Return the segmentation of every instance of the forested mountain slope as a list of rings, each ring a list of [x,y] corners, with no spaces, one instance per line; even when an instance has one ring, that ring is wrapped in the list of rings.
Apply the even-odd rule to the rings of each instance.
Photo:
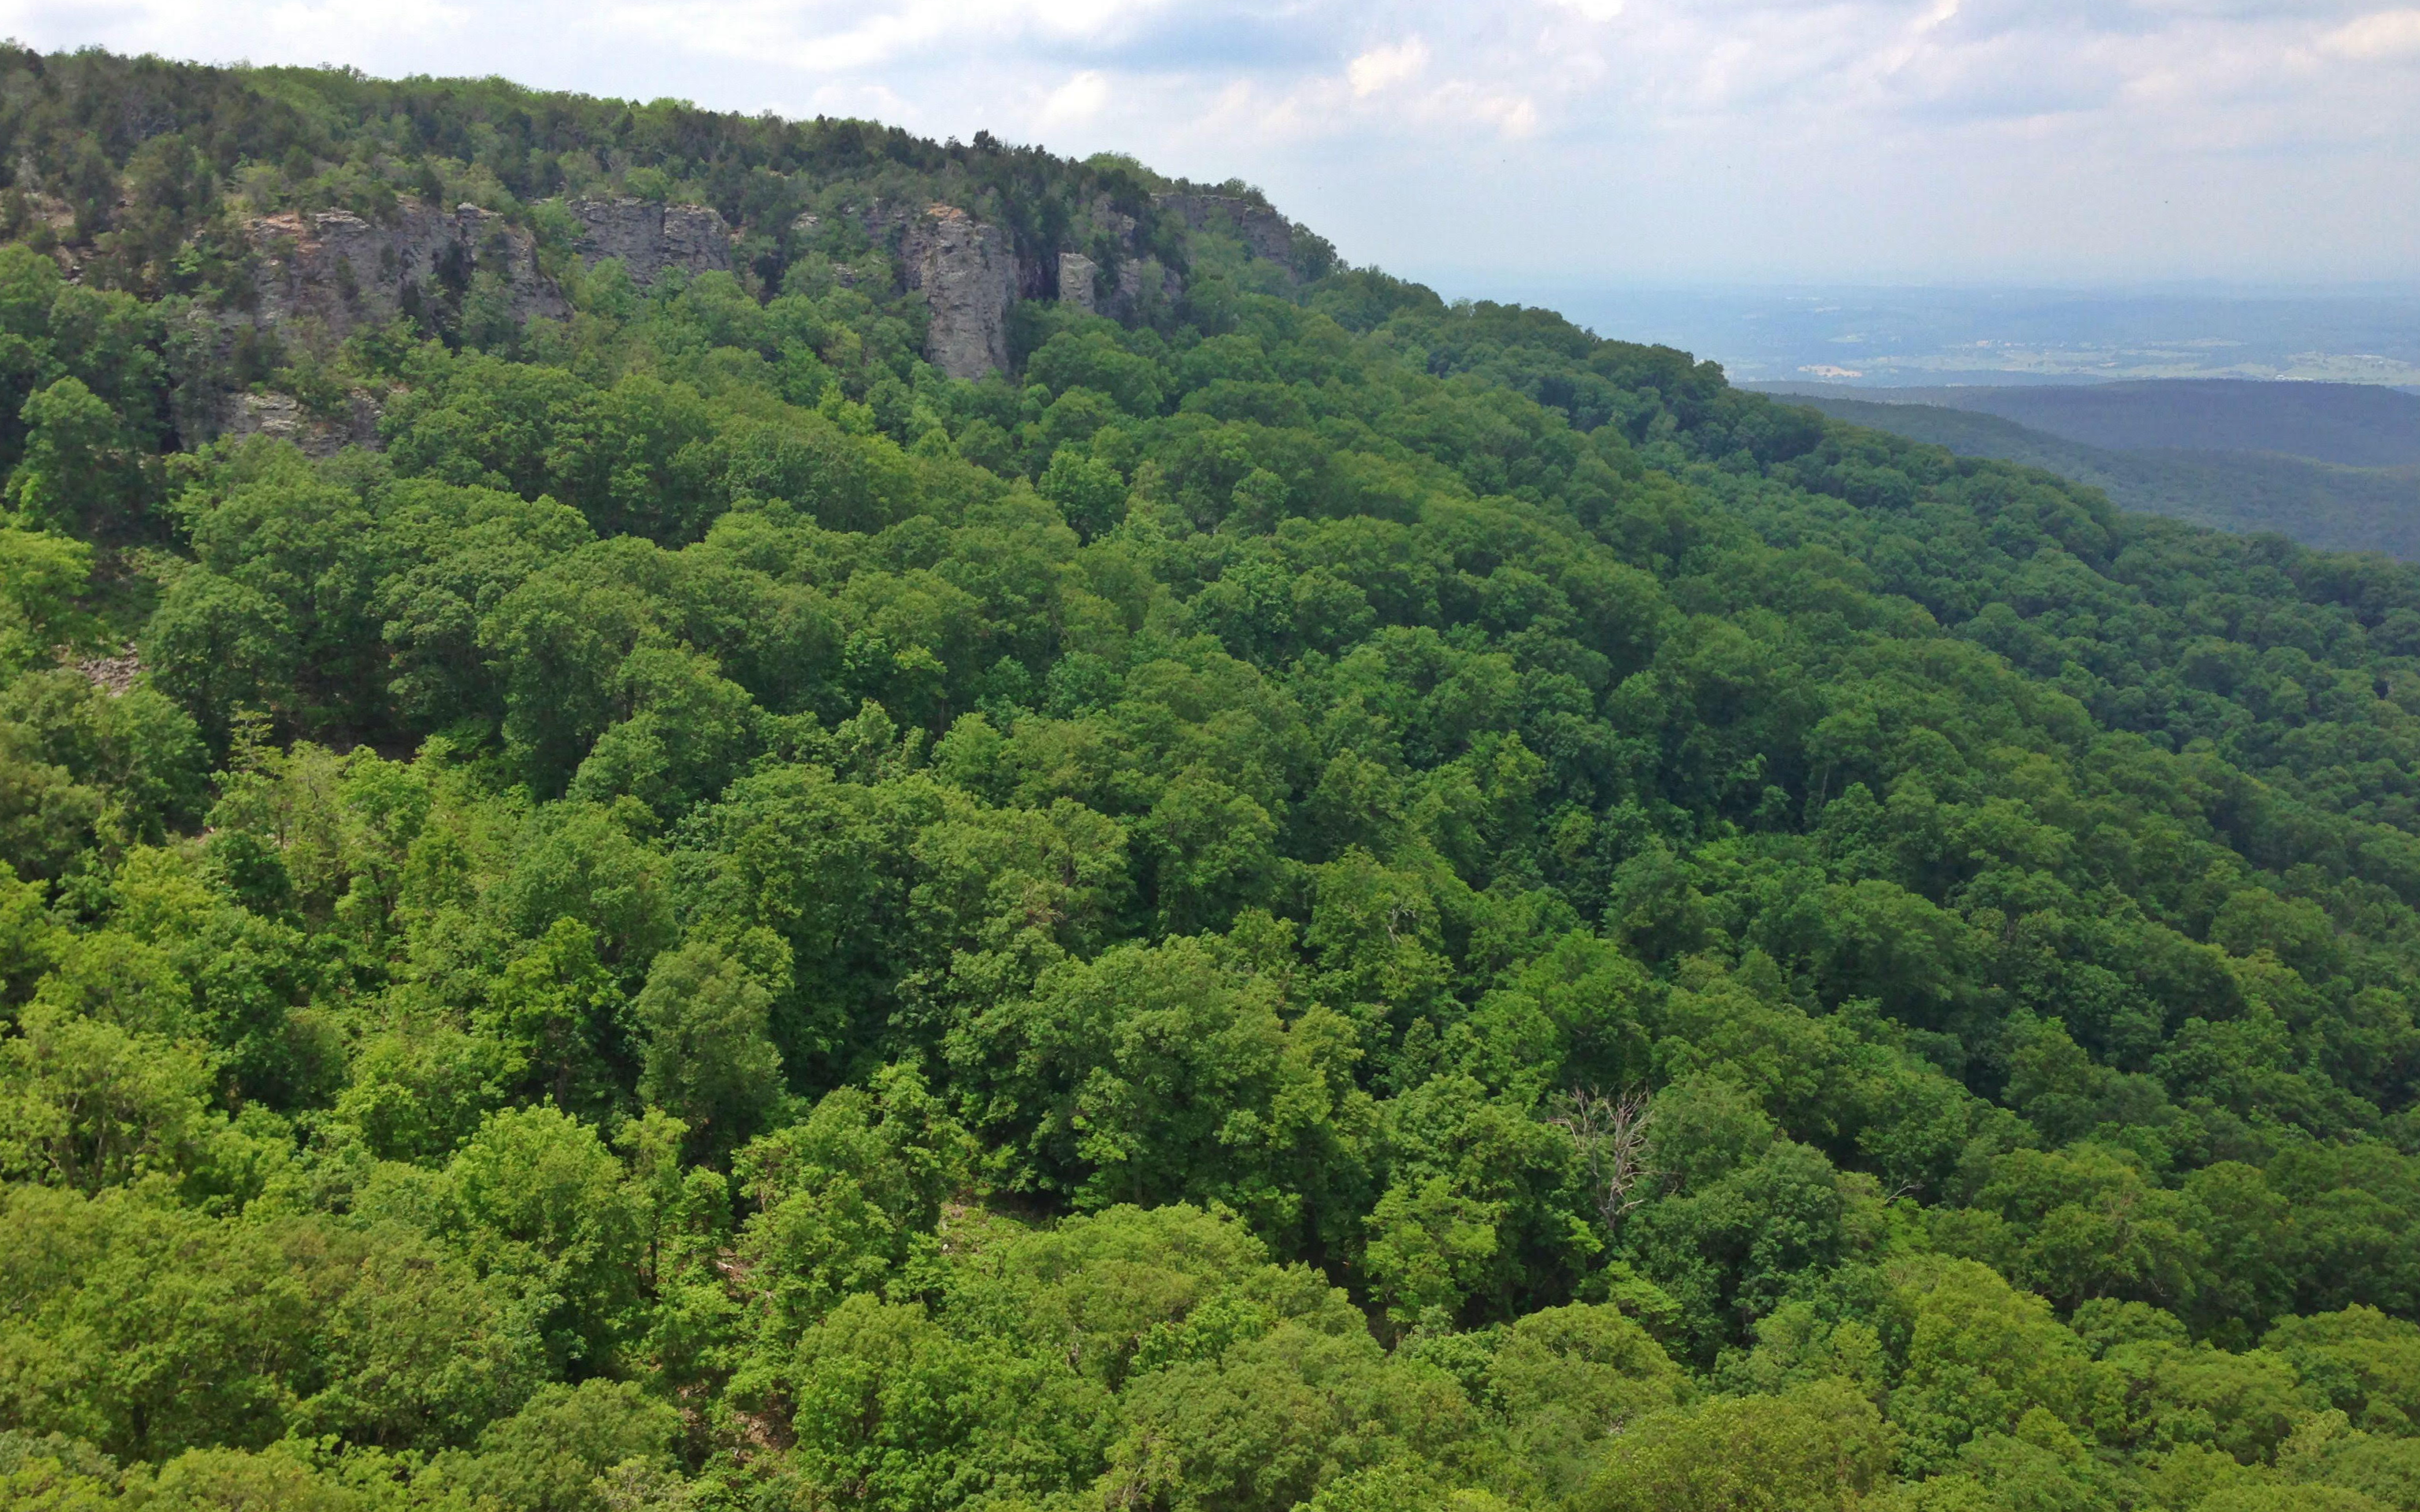
[[[1935,404],[1845,397],[1836,393],[1790,391],[1782,402],[1813,408],[1829,416],[1948,449],[1961,455],[1991,457],[2044,469],[2103,492],[2118,506],[2242,532],[2273,532],[2321,548],[2382,551],[2407,561],[2420,560],[2420,467],[2348,467],[2270,451],[2104,450],[1993,415]]]
[[[1710,364],[1330,264],[1237,186],[1205,197],[1129,165],[440,83],[16,54],[0,102],[21,242],[2,250],[0,683],[0,1471],[13,1504],[50,1507],[1602,1509],[2412,1508],[2420,1505],[2420,574],[2127,513],[2053,475],[1915,444],[1732,390]],[[1005,306],[1009,373],[957,380],[926,359],[956,274],[997,255],[1049,274]],[[632,269],[574,205],[662,204]]]
[[[1961,409],[1997,417],[2084,445],[2121,452],[2257,452],[2296,456],[2335,466],[2368,469],[2420,466],[2420,395],[2376,384],[2250,379],[2155,379],[2094,383],[1966,385],[1863,390],[1834,384],[1766,384],[1759,387],[1824,397],[1873,397]]]

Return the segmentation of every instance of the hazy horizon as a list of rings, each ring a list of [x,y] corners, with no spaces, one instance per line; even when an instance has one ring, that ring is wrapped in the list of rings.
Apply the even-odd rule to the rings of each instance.
[[[2420,389],[2420,291],[2397,285],[2330,289],[2216,289],[2185,285],[2089,287],[1824,284],[1663,285],[1524,279],[1465,270],[1447,270],[1427,280],[1441,295],[1545,306],[1606,337],[1673,346],[1718,363],[1739,382],[1821,381],[1872,387],[1975,383],[2083,382],[2170,378],[2220,378],[2352,382]]]

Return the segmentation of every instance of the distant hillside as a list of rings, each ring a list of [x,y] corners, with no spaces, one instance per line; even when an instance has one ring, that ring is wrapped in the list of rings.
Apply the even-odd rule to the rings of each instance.
[[[2277,453],[2172,448],[2124,452],[2090,445],[1983,412],[1934,404],[1885,402],[1800,392],[1783,396],[1832,417],[1942,447],[1960,455],[2000,459],[2041,468],[2102,490],[2119,506],[2233,531],[2275,532],[2307,545],[2335,549],[2379,550],[2408,560],[2420,560],[2420,467],[2352,468]],[[1972,390],[1890,392],[1974,395],[2013,391]],[[2242,384],[2211,387],[2282,389],[2319,386]]]
[[[2420,397],[2399,390],[2361,384],[2195,379],[2075,385],[1984,385],[1888,390],[1892,403],[1931,405],[1996,416],[2065,440],[2117,451],[2178,450],[2280,453],[2346,467],[2388,468],[2420,465]],[[1823,397],[1871,397],[1877,391],[1835,385],[1757,385],[1768,392]]]

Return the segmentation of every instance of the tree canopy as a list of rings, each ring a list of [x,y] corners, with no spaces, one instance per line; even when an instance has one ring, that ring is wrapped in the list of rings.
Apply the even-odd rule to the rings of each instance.
[[[954,381],[920,357],[920,296],[768,242],[732,274],[566,277],[567,319],[396,323],[266,356],[210,273],[232,194],[412,193],[485,172],[535,224],[576,171],[713,204],[746,236],[883,171],[1022,227],[1146,176],[1136,165],[463,84],[8,54],[12,194],[68,215],[0,249],[0,1486],[36,1507],[1138,1509],[1656,1512],[2420,1509],[2420,569],[2131,515],[2056,475],[1910,443],[1730,388],[1714,365],[1352,268],[1267,269],[1170,229],[1183,296],[1121,322],[1036,299],[1017,304],[1015,373]],[[320,450],[191,423],[192,373],[374,406],[378,443]]]

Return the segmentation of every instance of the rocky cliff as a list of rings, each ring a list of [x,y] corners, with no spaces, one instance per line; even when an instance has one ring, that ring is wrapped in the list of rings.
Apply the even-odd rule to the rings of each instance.
[[[540,270],[531,233],[468,204],[448,211],[413,204],[388,226],[342,211],[281,214],[250,222],[249,232],[257,255],[257,316],[268,325],[316,319],[333,337],[405,314],[458,315],[475,272],[493,273],[513,319],[568,315],[567,301]],[[1156,301],[1181,296],[1183,282],[1138,247],[1134,219],[1113,210],[1105,198],[1091,208],[1093,224],[1106,235],[1115,272],[1105,281],[1094,257],[1071,251],[1020,260],[1008,231],[948,204],[878,203],[849,213],[896,262],[901,287],[923,294],[930,312],[925,358],[953,378],[977,378],[1007,369],[1009,311],[1017,299],[1049,294],[1094,313],[1132,321]],[[733,234],[710,207],[617,197],[568,200],[565,206],[582,227],[575,250],[588,265],[613,258],[644,287],[675,268],[690,274],[733,270]],[[1159,204],[1195,227],[1217,225],[1240,237],[1250,255],[1285,265],[1292,250],[1292,227],[1274,211],[1244,200],[1214,195],[1161,195]]]
[[[275,326],[314,318],[338,337],[359,324],[380,324],[404,311],[458,304],[478,270],[495,273],[512,319],[566,316],[569,311],[558,289],[538,270],[534,241],[527,230],[508,224],[502,217],[465,203],[450,212],[423,203],[407,206],[392,225],[378,224],[343,210],[279,214],[248,223],[248,238],[258,255],[255,277],[258,317]]]
[[[1057,297],[1060,302],[1075,306],[1088,313],[1099,313],[1095,280],[1099,266],[1093,259],[1078,253],[1067,252],[1060,255],[1058,261]]]
[[[372,394],[357,390],[349,395],[347,414],[340,419],[313,415],[291,394],[275,392],[249,392],[229,395],[217,433],[230,438],[261,435],[292,441],[307,455],[323,458],[349,445],[375,451],[381,445],[378,425],[381,408]]]
[[[946,204],[933,204],[911,215],[877,206],[867,213],[867,226],[878,241],[894,235],[904,286],[923,293],[932,315],[925,345],[925,358],[952,378],[976,378],[1005,370],[1008,364],[1007,316],[1023,283],[1012,242],[1006,231]]]
[[[1114,272],[1108,289],[1101,289],[1100,265],[1094,257],[1080,254],[1062,254],[1059,262],[1058,298],[1088,311],[1127,323],[1145,316],[1149,307],[1160,301],[1175,300],[1183,295],[1183,280],[1147,253],[1139,237],[1140,226],[1137,219],[1117,209],[1106,194],[1090,204],[1087,218],[1096,236],[1089,245],[1095,251],[1109,249]]]
[[[1153,196],[1156,207],[1181,217],[1192,229],[1223,231],[1238,238],[1249,256],[1277,263],[1292,271],[1294,249],[1294,227],[1282,215],[1268,207],[1237,197],[1199,193],[1169,193]]]
[[[732,270],[732,238],[721,216],[710,207],[664,203],[629,197],[569,200],[565,206],[585,229],[576,248],[590,266],[607,258],[618,259],[635,285],[650,285],[666,269],[679,269],[690,274]]]
[[[933,316],[925,348],[927,359],[953,377],[973,378],[1007,369],[1007,312],[1017,299],[1049,295],[1094,314],[1133,321],[1156,302],[1181,297],[1183,281],[1139,247],[1135,219],[1116,211],[1104,199],[1090,208],[1093,225],[1106,233],[1115,271],[1104,289],[1100,264],[1083,253],[1066,251],[1020,263],[1008,233],[954,207],[935,203],[915,213],[876,204],[861,216],[870,237],[895,249],[905,287],[924,292]],[[1282,218],[1262,211],[1284,234],[1291,234]],[[1255,224],[1264,245],[1270,245],[1265,226]]]

